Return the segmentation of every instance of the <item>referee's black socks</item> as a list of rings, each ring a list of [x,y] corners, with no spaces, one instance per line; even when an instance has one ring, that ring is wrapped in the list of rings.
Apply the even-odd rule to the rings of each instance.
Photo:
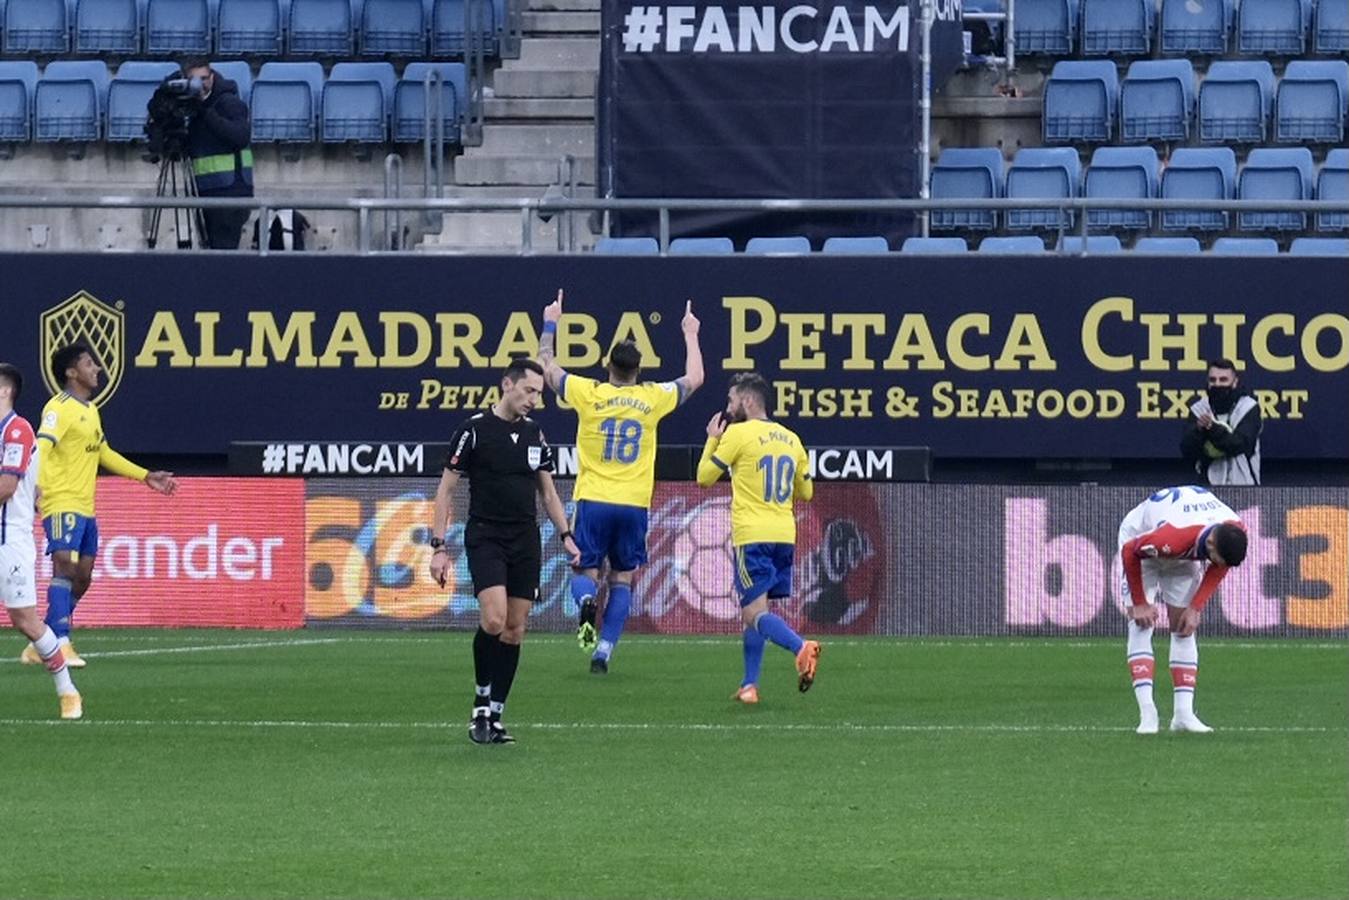
[[[498,649],[501,645],[499,637],[488,633],[479,625],[473,641],[473,650],[475,673],[475,692],[473,706],[475,710],[488,707],[493,676],[497,665]]]
[[[492,715],[493,719],[499,719],[510,691],[518,666],[521,648],[520,644],[508,643],[500,640],[497,652],[495,669],[492,675],[490,696]]]

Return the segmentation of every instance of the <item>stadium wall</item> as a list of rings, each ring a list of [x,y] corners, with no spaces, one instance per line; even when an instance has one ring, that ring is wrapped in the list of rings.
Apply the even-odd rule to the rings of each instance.
[[[456,525],[451,583],[443,590],[429,581],[426,537],[435,483],[429,479],[186,478],[179,496],[167,499],[123,479],[105,478],[99,489],[101,545],[93,587],[79,606],[78,626],[167,626],[401,628],[473,628],[478,618]],[[1122,635],[1121,575],[1116,548],[1117,523],[1145,494],[1125,488],[824,483],[812,503],[799,505],[795,594],[783,607],[789,620],[807,633],[913,636]],[[1230,573],[1204,616],[1205,633],[1232,636],[1349,636],[1349,488],[1228,488],[1220,496],[1241,514],[1252,540],[1246,564]],[[728,488],[662,482],[653,502],[649,543],[652,562],[638,579],[631,629],[644,632],[733,635],[740,630],[731,585]],[[564,558],[550,526],[545,524],[541,595],[530,628],[564,633],[575,627]],[[466,497],[460,492],[454,520],[462,523]],[[51,577],[45,555],[38,564],[40,581]],[[562,480],[558,489],[569,499],[572,483]]]

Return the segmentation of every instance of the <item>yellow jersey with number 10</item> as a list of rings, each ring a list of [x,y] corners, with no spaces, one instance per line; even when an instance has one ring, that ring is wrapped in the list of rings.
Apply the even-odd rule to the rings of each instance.
[[[795,543],[796,528],[793,504],[795,499],[810,500],[813,495],[813,484],[809,478],[809,461],[805,448],[797,435],[786,427],[766,419],[751,419],[728,426],[712,454],[712,461],[730,475],[733,496],[731,513],[733,546],[757,543]]]
[[[675,382],[616,385],[568,373],[560,385],[560,395],[575,411],[578,417],[576,444],[580,463],[573,499],[649,508],[653,492],[658,422],[676,408],[680,400],[680,389]]]

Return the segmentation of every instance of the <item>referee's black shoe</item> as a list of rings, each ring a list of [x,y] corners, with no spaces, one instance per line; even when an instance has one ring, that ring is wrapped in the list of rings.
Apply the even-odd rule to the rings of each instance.
[[[597,615],[597,606],[594,597],[588,597],[583,600],[580,610],[577,636],[578,644],[583,651],[589,653],[595,650],[598,640],[598,633],[595,626]]]
[[[510,744],[515,742],[515,738],[507,731],[500,721],[492,721],[489,726],[489,735],[488,743],[497,744]]]
[[[604,675],[608,673],[608,664],[606,659],[600,657],[596,657],[591,659],[590,668],[590,673]]]
[[[475,743],[484,744],[493,742],[491,722],[489,716],[485,710],[479,712],[475,710],[475,714],[471,720],[469,730],[469,738]]]

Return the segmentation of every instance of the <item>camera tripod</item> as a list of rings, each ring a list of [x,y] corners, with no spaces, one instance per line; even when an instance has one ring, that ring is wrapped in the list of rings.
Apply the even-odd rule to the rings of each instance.
[[[171,197],[198,198],[191,159],[184,154],[174,152],[164,155],[161,159],[155,194],[156,198]],[[172,210],[177,249],[192,249],[194,245],[194,234],[199,242],[205,245],[206,235],[202,210],[197,207],[184,209],[176,208]],[[155,207],[152,212],[147,238],[148,249],[156,249],[164,207]]]

